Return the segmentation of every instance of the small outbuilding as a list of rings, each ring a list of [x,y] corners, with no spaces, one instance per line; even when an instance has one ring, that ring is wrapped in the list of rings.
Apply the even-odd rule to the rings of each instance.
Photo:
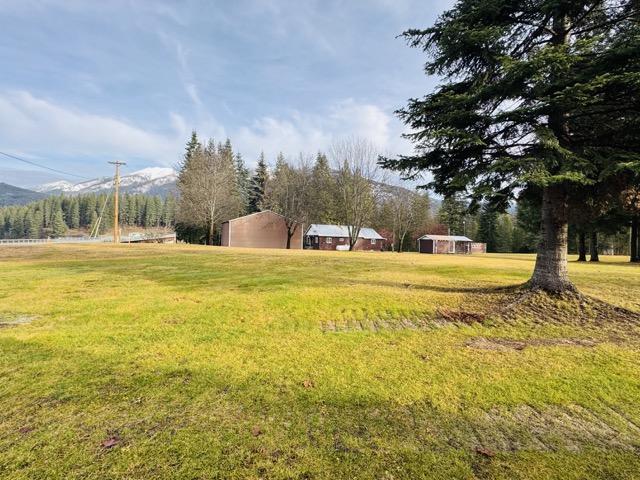
[[[340,225],[311,224],[306,233],[304,246],[308,249],[323,250],[349,250],[349,227]],[[365,227],[360,229],[359,236],[352,250],[369,251],[381,251],[384,247],[384,238],[373,229]]]
[[[484,253],[482,246],[486,245],[474,242],[466,236],[444,235],[436,235],[428,234],[418,238],[418,249],[420,253],[435,254],[461,254]]]
[[[288,232],[285,217],[272,211],[266,210],[230,220],[222,224],[221,233],[221,245],[235,247],[287,249]],[[304,228],[300,225],[294,229],[290,242],[289,249],[302,249]]]

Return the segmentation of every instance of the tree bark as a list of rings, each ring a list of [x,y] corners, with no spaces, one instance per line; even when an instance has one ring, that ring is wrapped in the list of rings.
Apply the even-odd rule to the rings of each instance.
[[[210,222],[208,230],[207,239],[206,243],[208,244],[206,245],[213,245],[214,236],[215,232],[215,224],[212,222]]]
[[[398,253],[402,253],[403,250],[402,250],[406,234],[405,232],[401,237],[399,242]]]
[[[569,279],[567,260],[568,238],[568,193],[565,184],[553,184],[543,187],[541,226],[541,231],[534,271],[529,283],[530,288],[556,294],[567,292],[577,292],[576,288]],[[549,126],[563,148],[571,149],[571,140],[564,110],[557,106],[549,113]],[[556,45],[567,45],[569,40],[568,19],[562,8],[558,8],[554,15],[552,43]]]
[[[587,251],[586,246],[586,233],[584,232],[580,232],[578,238],[578,246],[579,254],[578,261],[581,262],[586,262],[587,260],[586,255]]]
[[[635,263],[636,262],[640,262],[640,245],[638,236],[639,230],[639,218],[637,215],[632,218],[631,229],[630,252],[630,261]]]
[[[568,225],[568,197],[566,189],[563,185],[553,185],[543,188],[541,234],[534,271],[529,284],[531,289],[537,289],[556,294],[566,292],[575,292],[576,288],[569,279],[567,264]]]
[[[590,235],[590,262],[599,262],[598,245],[598,235],[597,231],[592,231]]]
[[[354,248],[357,242],[360,231],[360,228],[356,229],[355,227],[348,227],[349,239],[349,251],[353,251]]]
[[[287,229],[287,234],[286,249],[290,249],[291,245],[291,239],[295,230],[294,228],[293,232],[291,229]]]

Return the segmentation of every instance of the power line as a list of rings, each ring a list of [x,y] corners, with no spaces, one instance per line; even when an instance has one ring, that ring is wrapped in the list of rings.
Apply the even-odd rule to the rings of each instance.
[[[17,156],[0,151],[0,155],[3,155],[7,157],[35,166],[54,172],[61,174],[78,178],[85,180],[90,180],[89,178],[78,175],[71,173],[66,172],[42,165],[35,162],[18,157]]]

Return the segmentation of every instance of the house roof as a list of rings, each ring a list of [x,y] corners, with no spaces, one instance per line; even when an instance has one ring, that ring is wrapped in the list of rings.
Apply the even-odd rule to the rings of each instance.
[[[447,241],[473,242],[472,240],[465,236],[445,235],[434,235],[428,234],[419,238],[419,240],[426,239],[430,240]]]
[[[328,237],[349,237],[349,231],[347,226],[339,225],[311,224],[305,235]],[[369,239],[384,240],[384,238],[371,228],[364,227],[360,229],[358,238]]]

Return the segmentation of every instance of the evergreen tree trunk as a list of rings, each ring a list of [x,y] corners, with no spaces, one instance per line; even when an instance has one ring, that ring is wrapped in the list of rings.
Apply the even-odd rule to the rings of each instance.
[[[530,288],[543,290],[552,293],[573,292],[577,290],[569,279],[567,265],[568,225],[568,199],[566,189],[561,185],[552,185],[544,188],[543,192],[542,213],[541,234],[534,271],[530,283]]]
[[[579,254],[578,261],[581,262],[586,262],[587,260],[586,255],[587,251],[586,246],[586,233],[584,232],[580,232],[578,238],[578,242],[579,242],[578,246]]]
[[[567,253],[568,247],[568,194],[564,184],[552,184],[543,188],[541,233],[534,270],[530,283],[531,289],[539,289],[550,293],[577,292],[576,288],[568,277]],[[556,107],[549,115],[549,125],[562,148],[569,148],[571,142],[564,110]],[[554,16],[553,24],[554,36],[552,43],[559,46],[568,44],[568,23],[566,15],[559,9]]]
[[[592,231],[590,235],[590,262],[599,262],[598,245],[598,235],[597,231]]]
[[[637,215],[632,218],[631,229],[630,254],[630,262],[640,262],[640,247],[638,235],[639,219]]]

